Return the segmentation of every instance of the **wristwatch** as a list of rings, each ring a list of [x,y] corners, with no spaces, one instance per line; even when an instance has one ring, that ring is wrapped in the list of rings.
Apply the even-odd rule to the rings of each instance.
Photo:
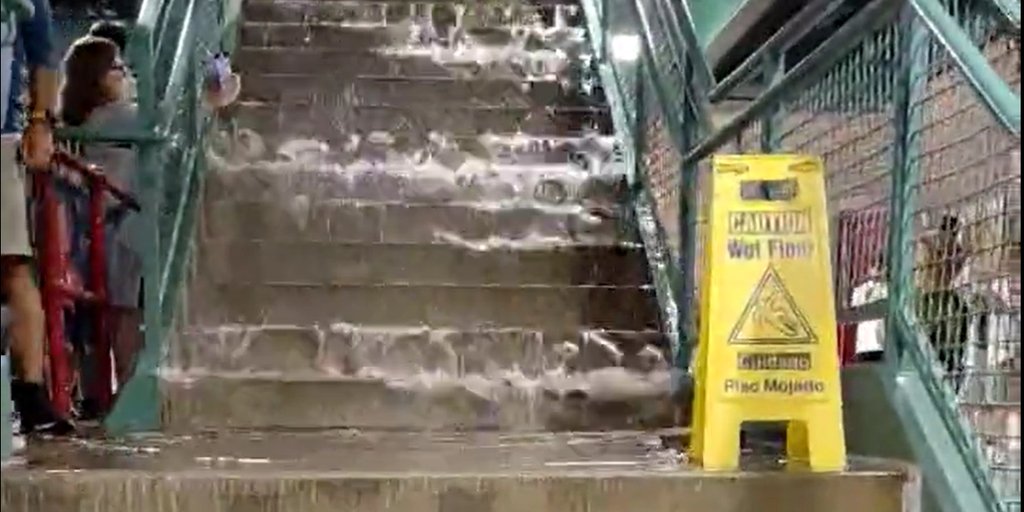
[[[46,110],[40,111],[32,111],[28,116],[26,121],[28,125],[31,125],[39,123],[45,124],[50,127],[53,127],[56,123],[56,118],[50,111]]]

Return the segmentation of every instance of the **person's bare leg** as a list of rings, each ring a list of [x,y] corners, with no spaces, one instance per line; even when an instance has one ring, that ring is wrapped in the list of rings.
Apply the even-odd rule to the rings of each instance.
[[[43,370],[44,364],[44,318],[39,291],[35,284],[30,265],[24,258],[14,257],[2,257],[2,284],[4,293],[8,299],[8,306],[12,315],[12,321],[10,327],[12,359],[16,362],[16,376],[23,382],[42,384],[44,380]]]
[[[52,408],[44,379],[44,361],[45,317],[42,307],[39,291],[34,282],[29,259],[25,257],[3,256],[0,278],[12,317],[10,326],[11,352],[17,379],[12,381],[12,398],[21,417],[21,425],[23,433],[42,432],[58,435],[73,434],[74,426],[68,421],[59,417]]]

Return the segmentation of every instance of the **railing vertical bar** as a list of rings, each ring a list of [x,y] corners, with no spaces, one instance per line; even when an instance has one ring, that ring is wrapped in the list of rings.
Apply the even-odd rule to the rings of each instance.
[[[89,253],[89,289],[95,301],[92,308],[93,316],[92,320],[96,362],[96,374],[94,379],[92,392],[100,411],[108,412],[112,401],[111,377],[113,373],[111,343],[108,321],[110,317],[107,288],[107,257],[105,215],[106,211],[106,190],[105,183],[96,178],[89,181],[89,211],[90,237],[88,249]]]

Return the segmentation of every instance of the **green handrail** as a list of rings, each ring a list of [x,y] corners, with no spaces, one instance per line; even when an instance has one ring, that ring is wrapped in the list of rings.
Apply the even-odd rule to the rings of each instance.
[[[1021,26],[1020,11],[1020,4],[1019,0],[987,0],[994,10],[995,9],[1007,24],[1012,27],[1019,34]]]
[[[755,73],[763,68],[765,61],[772,53],[793,45],[803,37],[819,23],[830,15],[842,4],[845,0],[815,0],[807,5],[747,58],[734,70],[716,85],[709,93],[709,101],[716,102],[724,100],[740,85],[751,78]]]
[[[951,55],[974,87],[974,91],[981,97],[991,111],[1007,129],[1011,130],[1015,135],[1020,136],[1020,98],[992,68],[983,54],[973,43],[965,31],[937,0],[909,0],[920,19],[927,24],[932,33]]]
[[[160,402],[157,375],[163,357],[164,343],[175,315],[183,272],[191,247],[191,233],[194,225],[198,184],[201,179],[204,136],[208,126],[208,115],[201,104],[202,66],[209,56],[221,50],[224,21],[221,0],[187,0],[183,10],[178,0],[144,0],[135,27],[129,40],[128,58],[139,74],[138,99],[144,132],[127,136],[138,145],[140,182],[144,226],[142,243],[145,309],[144,314],[145,343],[137,357],[133,376],[120,391],[117,402],[105,421],[106,430],[116,433],[159,428]],[[111,139],[112,133],[100,135]]]
[[[864,34],[870,33],[891,17],[892,13],[899,7],[901,0],[874,0],[818,47],[808,56],[786,73],[784,77],[758,96],[742,111],[686,153],[685,158],[686,162],[695,162],[706,158],[736,136],[745,128],[763,116],[786,96],[819,78],[827,72],[838,56],[843,54],[860,42]]]

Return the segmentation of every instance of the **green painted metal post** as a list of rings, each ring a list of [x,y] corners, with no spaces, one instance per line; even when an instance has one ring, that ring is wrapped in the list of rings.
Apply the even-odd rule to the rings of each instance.
[[[761,120],[760,145],[761,151],[765,153],[773,153],[777,151],[779,146],[778,124],[784,113],[781,103],[771,108]],[[767,53],[763,66],[768,76],[766,86],[770,87],[779,83],[785,75],[785,60],[782,51],[777,50]]]
[[[646,96],[646,85],[643,79],[644,72],[643,68],[645,64],[644,59],[639,59],[633,67],[633,117],[632,121],[633,131],[633,151],[637,158],[644,154],[647,142],[646,140],[648,108]]]
[[[162,168],[159,156],[163,144],[143,143],[138,148],[142,213],[142,251],[144,309],[143,314],[144,343],[136,362],[133,376],[121,389],[114,407],[103,423],[112,434],[135,430],[153,430],[159,426],[159,394],[155,370],[160,360],[162,331],[160,319],[160,278],[161,256],[159,218],[162,202]],[[129,57],[138,70],[138,104],[143,127],[147,132],[156,132],[158,125],[156,84],[154,74],[155,46],[153,30],[159,10],[159,1],[146,0],[140,9],[139,21],[133,31],[128,50]]]
[[[696,313],[697,303],[696,296],[697,288],[696,263],[699,232],[697,228],[699,183],[698,179],[699,162],[681,162],[678,197],[678,223],[680,231],[680,251],[678,263],[681,275],[680,284],[680,297],[678,305],[678,346],[673,365],[676,374],[673,379],[673,392],[689,387],[687,379],[692,378],[689,371],[694,348],[697,344]],[[700,122],[691,102],[684,102],[681,139],[679,143],[680,154],[686,154],[696,143],[701,134],[699,130]],[[684,79],[688,82],[694,79],[694,64],[692,59],[686,58],[684,68]]]
[[[912,230],[913,222],[914,184],[918,174],[920,141],[919,136],[922,112],[916,107],[926,85],[928,69],[928,36],[909,13],[903,12],[900,24],[898,62],[894,94],[894,133],[896,142],[893,147],[892,193],[890,197],[890,220],[887,245],[888,253],[887,277],[890,288],[887,318],[897,318],[913,307],[914,240]],[[885,347],[887,361],[893,365],[893,372],[903,364],[904,348],[900,343],[888,343]],[[896,340],[898,327],[896,322],[888,322],[887,339]]]

